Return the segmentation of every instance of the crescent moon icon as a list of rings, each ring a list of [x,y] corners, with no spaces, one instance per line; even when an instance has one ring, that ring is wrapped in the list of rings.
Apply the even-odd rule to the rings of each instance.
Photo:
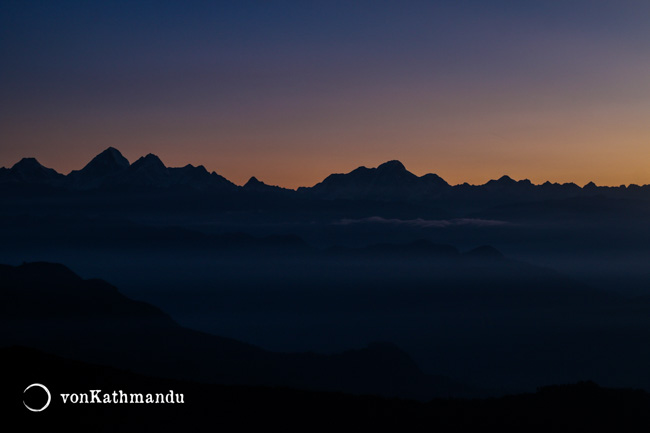
[[[28,390],[33,387],[39,387],[43,389],[46,393],[48,398],[46,403],[42,408],[38,409],[34,409],[29,406],[23,401],[23,403],[27,409],[33,412],[40,412],[44,410],[50,405],[51,399],[51,395],[47,387],[39,383],[35,383],[30,385],[25,389],[23,393],[24,393]]]

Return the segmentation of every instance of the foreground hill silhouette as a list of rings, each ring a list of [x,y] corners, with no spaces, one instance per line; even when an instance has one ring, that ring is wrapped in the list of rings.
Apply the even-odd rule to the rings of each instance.
[[[447,432],[480,431],[492,428],[501,431],[618,431],[642,431],[650,427],[650,395],[639,390],[602,388],[591,382],[540,388],[536,393],[513,395],[497,399],[471,400],[436,399],[426,402],[334,393],[303,391],[285,388],[226,386],[158,378],[103,366],[66,359],[31,349],[16,346],[0,349],[3,365],[2,378],[3,384],[2,401],[5,412],[4,422],[14,422],[26,431],[80,432],[95,431],[208,431],[234,424],[239,429],[280,429],[284,431],[302,431],[315,426],[338,429],[342,426],[361,430],[386,429],[405,431],[436,431]],[[144,393],[173,392],[184,394],[184,404],[147,405],[63,404],[58,393],[87,392],[92,389],[108,392],[117,391]],[[53,395],[52,403],[43,413],[29,413],[22,405],[23,398],[35,406],[44,402],[31,400],[40,396],[24,395],[23,390],[34,382],[45,384]]]
[[[472,395],[473,389],[490,389],[497,393],[530,390],[542,384],[591,379],[609,386],[634,386],[650,389],[644,367],[650,358],[644,341],[650,336],[649,300],[596,290],[556,272],[510,259],[489,245],[462,252],[451,246],[424,241],[402,244],[381,243],[357,248],[316,249],[294,237],[258,238],[247,235],[206,235],[191,231],[148,227],[141,232],[135,225],[121,238],[119,230],[89,232],[79,223],[70,226],[49,225],[47,229],[60,233],[59,238],[48,238],[52,245],[66,244],[71,252],[65,256],[88,275],[100,275],[129,289],[129,294],[163,308],[186,326],[272,348],[273,352],[181,328],[163,315],[120,305],[125,301],[115,290],[101,290],[88,300],[94,308],[84,307],[70,291],[96,293],[80,287],[102,287],[107,284],[68,277],[44,277],[30,289],[39,295],[20,298],[22,308],[12,308],[5,301],[5,320],[12,319],[13,344],[25,344],[75,357],[82,346],[84,359],[129,367],[136,364],[140,372],[159,368],[161,376],[171,371],[174,377],[198,377],[217,382],[233,380],[237,383],[285,383],[314,388],[415,396],[431,392],[418,369],[389,346],[373,346],[364,351],[340,352],[373,341],[391,341],[407,351],[428,374],[443,374],[470,386],[470,390],[438,377],[433,395]],[[32,278],[47,266],[30,264],[10,269],[7,274]],[[19,234],[27,250],[37,250],[45,235],[35,231],[30,244]],[[275,352],[334,351],[338,356],[284,355]],[[44,319],[34,312],[46,314],[50,323],[43,332],[33,326]],[[99,304],[111,305],[117,315],[104,316]],[[402,394],[392,380],[397,379],[410,393]],[[403,371],[397,378],[384,373],[395,369]],[[243,368],[260,362],[264,368]],[[18,251],[18,242],[6,243]],[[309,375],[318,370],[318,381]]]
[[[393,345],[374,343],[365,348],[332,355],[274,353],[237,341],[182,328],[160,310],[145,303],[133,301],[123,296],[112,286],[100,280],[83,280],[64,266],[50,263],[31,263],[15,267],[0,265],[0,314],[4,331],[0,340],[1,345],[25,345],[81,360],[126,368],[142,373],[222,384],[268,385],[421,398],[470,392],[467,388],[445,378],[425,375],[408,356]]]

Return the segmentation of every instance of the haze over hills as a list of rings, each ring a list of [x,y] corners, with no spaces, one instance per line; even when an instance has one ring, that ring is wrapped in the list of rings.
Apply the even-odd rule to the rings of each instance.
[[[63,266],[44,263],[0,267],[0,289],[4,344],[21,344],[76,358],[173,377],[231,383],[274,384],[419,397],[429,391],[414,385],[428,383],[420,371],[409,367],[399,394],[380,379],[386,370],[401,369],[403,355],[387,346],[372,346],[369,351],[352,351],[343,356],[277,356],[277,352],[339,352],[376,340],[393,342],[408,352],[429,374],[443,374],[478,389],[524,391],[540,385],[590,379],[606,385],[650,388],[642,373],[650,357],[643,342],[650,334],[648,299],[598,290],[553,271],[510,259],[493,247],[484,246],[462,252],[452,246],[423,241],[404,244],[382,243],[360,248],[315,249],[296,238],[257,238],[246,235],[210,235],[184,230],[131,225],[88,231],[88,221],[51,220],[40,230],[16,231],[2,246],[20,254],[62,259],[89,274],[120,282],[127,293],[148,303],[129,301],[106,282],[82,279]],[[230,338],[222,339],[184,330],[148,302],[162,308],[187,326]],[[353,379],[355,367],[371,371],[378,355],[388,363],[363,379]],[[453,387],[451,381],[436,381],[445,393],[464,393],[471,388]],[[255,376],[246,376],[245,365],[254,365]],[[329,377],[322,383],[312,377]]]
[[[84,280],[62,265],[47,263],[30,263],[15,267],[0,265],[0,321],[4,330],[0,338],[0,346],[22,345],[36,348],[76,359],[131,369],[139,373],[225,384],[280,386],[428,399],[434,396],[446,396],[473,391],[447,378],[427,375],[403,352],[395,346],[387,343],[374,343],[363,349],[328,355],[309,353],[275,353],[238,341],[183,328],[160,310],[146,303],[133,301],[119,293],[116,288],[101,280]]]
[[[203,166],[168,167],[155,155],[149,154],[130,164],[116,148],[107,148],[84,167],[65,176],[41,165],[33,158],[26,158],[10,168],[0,169],[0,193],[6,208],[0,217],[8,232],[39,233],[59,219],[86,218],[81,224],[90,230],[105,230],[109,218],[122,227],[125,221],[185,228],[208,233],[245,233],[256,236],[297,235],[310,244],[322,247],[341,246],[356,247],[387,242],[405,243],[426,239],[438,244],[450,244],[466,250],[485,244],[495,246],[509,255],[559,268],[575,275],[588,274],[591,283],[601,284],[605,279],[591,276],[595,270],[609,270],[607,280],[634,280],[627,286],[642,290],[647,272],[641,264],[650,235],[646,229],[650,211],[650,186],[604,187],[590,183],[582,187],[572,183],[561,184],[546,182],[540,185],[504,176],[481,185],[450,185],[434,173],[416,177],[398,161],[390,161],[375,168],[360,167],[348,173],[332,174],[316,185],[295,190],[269,185],[253,176],[244,186],[237,186],[215,172],[208,172]],[[617,260],[610,260],[612,247],[633,255]],[[6,257],[11,257],[21,250],[18,239],[14,253],[7,252]],[[573,255],[571,260],[563,260],[567,254]]]
[[[257,237],[246,234],[211,234],[185,229],[105,220],[46,216],[22,217],[3,223],[1,257],[11,257],[12,262],[35,258],[62,261],[89,276],[98,276],[118,284],[128,295],[164,309],[186,326],[246,342],[278,352],[313,351],[338,352],[376,340],[393,342],[413,356],[427,373],[447,375],[477,388],[527,390],[545,384],[590,378],[608,386],[650,386],[639,374],[650,359],[642,342],[650,333],[647,299],[594,288],[554,271],[506,257],[497,249],[486,245],[468,250],[426,240],[405,243],[383,242],[360,247],[316,248],[296,236]],[[52,267],[38,272],[48,274],[40,280],[52,282],[39,292],[17,292],[44,311],[62,301],[61,315],[72,314],[76,286],[92,288],[85,281]],[[64,349],[71,339],[56,343],[66,331],[50,336],[29,336],[44,350]],[[3,317],[35,321],[33,308],[17,309],[15,303],[5,301]],[[112,307],[112,295],[101,302],[94,301],[88,314],[124,310],[119,305]],[[95,347],[106,358],[120,346],[112,342]],[[147,347],[133,343],[119,352],[118,359]],[[26,277],[34,265],[13,268]],[[67,299],[52,298],[61,288]],[[620,366],[615,375],[610,370],[611,364]],[[128,314],[118,320],[131,324]]]
[[[644,373],[650,358],[643,343],[650,334],[648,310],[650,186],[606,187],[545,183],[541,185],[504,176],[481,185],[451,185],[433,173],[418,177],[396,160],[372,168],[360,167],[348,173],[332,174],[314,186],[292,190],[266,184],[254,177],[241,187],[201,166],[168,167],[152,153],[130,163],[114,148],[107,149],[81,169],[64,176],[29,158],[0,171],[0,194],[4,205],[0,213],[0,263],[17,264],[36,261],[63,263],[87,277],[100,277],[120,287],[128,295],[164,309],[183,325],[246,342],[276,352],[316,351],[337,353],[375,341],[391,341],[408,352],[427,373],[444,374],[483,388],[531,389],[544,384],[591,378],[604,385],[649,386]]]

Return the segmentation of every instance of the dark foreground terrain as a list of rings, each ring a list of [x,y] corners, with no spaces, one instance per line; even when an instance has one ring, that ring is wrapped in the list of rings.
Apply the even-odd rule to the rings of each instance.
[[[382,427],[397,431],[474,431],[497,427],[501,431],[641,431],[650,426],[650,395],[644,390],[601,388],[593,382],[539,388],[536,392],[493,398],[459,398],[450,396],[486,393],[446,378],[424,374],[406,354],[391,344],[371,344],[367,348],[330,355],[272,352],[234,340],[184,329],[155,307],[128,299],[102,280],[83,280],[62,265],[34,262],[16,267],[0,265],[2,319],[1,338],[3,421],[24,431],[205,431],[279,428],[285,431],[304,431],[319,427],[364,430]],[[105,394],[166,394],[183,395],[182,403],[129,403],[103,402]],[[34,383],[46,386],[52,397],[49,406],[41,412],[31,412],[25,407],[42,408],[47,402],[45,391],[38,387],[27,388]],[[76,403],[71,395],[87,394],[89,403]],[[94,389],[102,402],[91,403]]]
[[[3,392],[3,420],[24,431],[85,432],[142,431],[174,432],[179,431],[209,431],[277,428],[286,431],[308,431],[318,427],[368,431],[381,426],[394,431],[480,431],[491,428],[503,431],[644,431],[650,426],[650,395],[644,391],[602,388],[592,382],[540,388],[537,392],[490,399],[436,399],[426,402],[327,392],[301,391],[287,388],[208,385],[195,382],[155,378],[113,368],[69,360],[31,349],[15,346],[1,349]],[[126,393],[166,393],[171,390],[184,395],[184,404],[80,404],[62,403],[61,393],[87,393],[91,390],[109,392],[122,390]],[[50,407],[39,413],[28,412],[22,401],[34,407],[42,407],[46,395],[32,389],[23,395],[23,390],[33,382],[45,384],[53,395]]]

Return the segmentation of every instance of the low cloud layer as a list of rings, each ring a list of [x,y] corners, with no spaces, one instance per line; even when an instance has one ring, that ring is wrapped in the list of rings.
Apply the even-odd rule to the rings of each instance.
[[[407,220],[385,218],[376,216],[359,219],[342,219],[334,223],[336,225],[347,225],[369,223],[386,224],[417,227],[428,228],[428,227],[441,228],[459,226],[464,226],[487,227],[509,225],[510,223],[504,221],[468,218],[464,218],[445,220],[428,220],[419,218]]]

